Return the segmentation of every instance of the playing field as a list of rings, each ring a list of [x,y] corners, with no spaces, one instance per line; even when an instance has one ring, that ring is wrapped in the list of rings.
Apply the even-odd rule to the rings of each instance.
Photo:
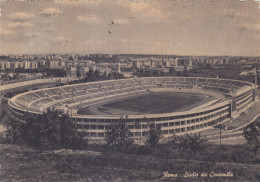
[[[201,94],[174,92],[157,92],[153,93],[149,93],[144,95],[134,97],[126,98],[101,104],[80,109],[78,113],[81,114],[91,114],[95,115],[100,114],[153,114],[168,113],[180,110],[187,107],[196,105],[196,103],[200,103],[203,99],[206,99],[206,96]]]

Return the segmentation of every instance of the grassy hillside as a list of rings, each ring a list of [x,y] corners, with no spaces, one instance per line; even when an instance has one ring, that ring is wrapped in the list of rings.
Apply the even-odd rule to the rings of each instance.
[[[241,160],[242,154],[238,162],[234,162],[235,160],[228,162],[228,157],[231,153],[232,149],[227,146],[223,147],[221,157],[223,161],[216,161],[209,159],[207,161],[199,160],[199,156],[207,153],[185,159],[188,156],[175,159],[174,157],[161,154],[156,152],[152,155],[132,155],[113,152],[102,152],[103,147],[89,146],[89,151],[74,151],[70,150],[52,151],[41,151],[22,146],[6,144],[0,144],[0,162],[1,166],[0,181],[52,181],[139,181],[225,181],[260,181],[260,165],[259,160],[251,160],[250,163],[247,159]],[[212,172],[217,173],[226,173],[230,171],[234,177],[189,177],[188,173],[196,175],[196,171],[200,176],[204,171],[204,175]],[[169,177],[163,178],[164,171],[170,174],[178,173],[178,177]],[[216,154],[212,153],[213,159]],[[240,146],[232,148],[235,150]],[[243,146],[241,150],[245,150]],[[187,172],[185,178],[184,173]]]

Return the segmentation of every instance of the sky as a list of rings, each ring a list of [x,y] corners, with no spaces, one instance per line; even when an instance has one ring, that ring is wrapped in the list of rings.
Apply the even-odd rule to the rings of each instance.
[[[188,1],[180,0],[51,0],[35,0],[34,2],[28,1],[21,2],[5,1],[0,1],[1,16],[0,17],[0,54],[99,54],[151,54],[209,56],[260,56],[260,2],[252,0],[239,1],[231,0],[207,0]]]

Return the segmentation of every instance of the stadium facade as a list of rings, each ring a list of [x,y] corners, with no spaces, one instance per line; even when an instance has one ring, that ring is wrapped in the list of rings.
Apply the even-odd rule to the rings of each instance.
[[[133,78],[85,83],[64,86],[37,90],[27,92],[17,95],[9,100],[9,104],[12,115],[17,121],[24,122],[25,112],[34,115],[42,114],[48,108],[56,108],[61,109],[70,113],[71,117],[77,124],[78,131],[86,131],[88,138],[96,140],[103,140],[106,132],[111,123],[119,121],[122,115],[88,115],[78,114],[78,110],[81,108],[118,99],[131,97],[149,92],[171,91],[186,92],[207,92],[207,94],[213,94],[222,95],[222,97],[217,97],[212,101],[199,107],[181,112],[177,112],[158,114],[150,114],[128,115],[127,125],[131,131],[133,138],[145,138],[149,129],[148,122],[153,122],[157,125],[161,126],[163,133],[163,137],[167,138],[175,134],[178,135],[203,131],[211,128],[221,123],[228,121],[237,116],[252,105],[256,99],[256,89],[255,85],[249,82],[234,80],[198,77],[143,77],[139,78]]]

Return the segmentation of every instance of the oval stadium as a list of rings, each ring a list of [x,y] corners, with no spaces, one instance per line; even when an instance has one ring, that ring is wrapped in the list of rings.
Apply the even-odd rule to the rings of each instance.
[[[161,127],[165,139],[175,135],[182,135],[188,133],[195,133],[204,131],[212,128],[217,125],[228,121],[237,116],[251,106],[256,99],[256,90],[255,85],[249,82],[234,80],[214,78],[194,77],[140,77],[132,78],[84,83],[36,90],[23,93],[15,96],[9,100],[9,104],[12,115],[17,121],[24,122],[24,117],[25,113],[36,115],[42,114],[47,108],[56,108],[69,113],[73,121],[77,123],[78,132],[86,131],[86,137],[93,140],[104,140],[106,131],[111,124],[118,121],[123,117],[127,117],[127,125],[132,133],[132,137],[136,140],[141,140],[145,138],[149,129],[148,123],[153,122]]]

